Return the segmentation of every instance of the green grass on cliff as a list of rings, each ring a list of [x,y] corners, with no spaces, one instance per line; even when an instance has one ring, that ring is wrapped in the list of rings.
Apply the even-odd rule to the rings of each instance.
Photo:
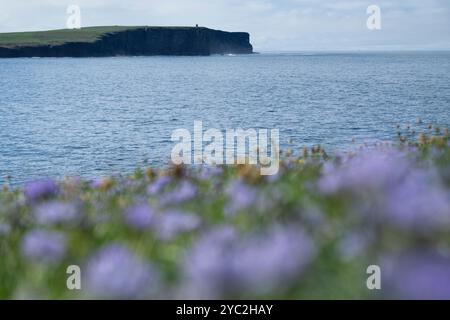
[[[0,46],[7,47],[49,45],[56,45],[71,42],[93,42],[95,41],[104,34],[123,31],[133,29],[142,28],[137,26],[103,26],[99,27],[89,27],[78,29],[65,29],[46,31],[27,32],[7,33],[0,33]]]

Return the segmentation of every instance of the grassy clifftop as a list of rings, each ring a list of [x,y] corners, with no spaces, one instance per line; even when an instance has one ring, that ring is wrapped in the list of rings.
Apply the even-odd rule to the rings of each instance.
[[[129,30],[144,28],[155,29],[188,29],[192,27],[157,27],[135,26],[102,26],[100,27],[89,27],[78,29],[65,29],[46,31],[23,32],[7,33],[0,33],[0,46],[7,47],[35,46],[50,45],[59,45],[71,42],[85,42],[92,43],[99,39],[102,35]]]

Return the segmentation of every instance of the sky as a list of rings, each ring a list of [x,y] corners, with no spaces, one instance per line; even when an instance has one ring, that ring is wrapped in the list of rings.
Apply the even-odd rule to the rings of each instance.
[[[251,41],[257,51],[351,50],[450,50],[450,0],[213,0],[0,0],[0,32],[33,31],[65,28],[68,15],[66,11],[69,5],[78,5],[81,10],[81,22],[83,27],[103,25],[177,25],[192,26],[198,24],[202,26],[229,31],[245,31],[251,33]],[[377,5],[381,11],[381,30],[368,30],[366,23],[368,17],[367,8],[371,5]]]

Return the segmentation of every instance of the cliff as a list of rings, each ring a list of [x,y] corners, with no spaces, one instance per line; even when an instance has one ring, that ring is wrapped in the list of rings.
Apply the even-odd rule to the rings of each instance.
[[[253,52],[249,34],[242,32],[228,32],[199,27],[92,27],[75,30],[59,30],[39,32],[7,33],[0,34],[0,58],[33,57],[92,57],[125,56],[179,55],[193,56],[198,55],[225,54],[249,54]]]

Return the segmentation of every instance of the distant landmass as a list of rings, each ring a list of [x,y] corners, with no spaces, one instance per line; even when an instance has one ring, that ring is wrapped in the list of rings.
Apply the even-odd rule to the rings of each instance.
[[[68,29],[34,32],[0,33],[0,58],[37,57],[93,57],[126,56],[177,55],[197,56],[201,55],[205,56],[215,54],[253,54],[253,48],[250,42],[250,34],[243,32],[228,32],[201,27],[158,27],[140,26],[134,27],[112,26],[103,27],[90,27],[78,29]]]

